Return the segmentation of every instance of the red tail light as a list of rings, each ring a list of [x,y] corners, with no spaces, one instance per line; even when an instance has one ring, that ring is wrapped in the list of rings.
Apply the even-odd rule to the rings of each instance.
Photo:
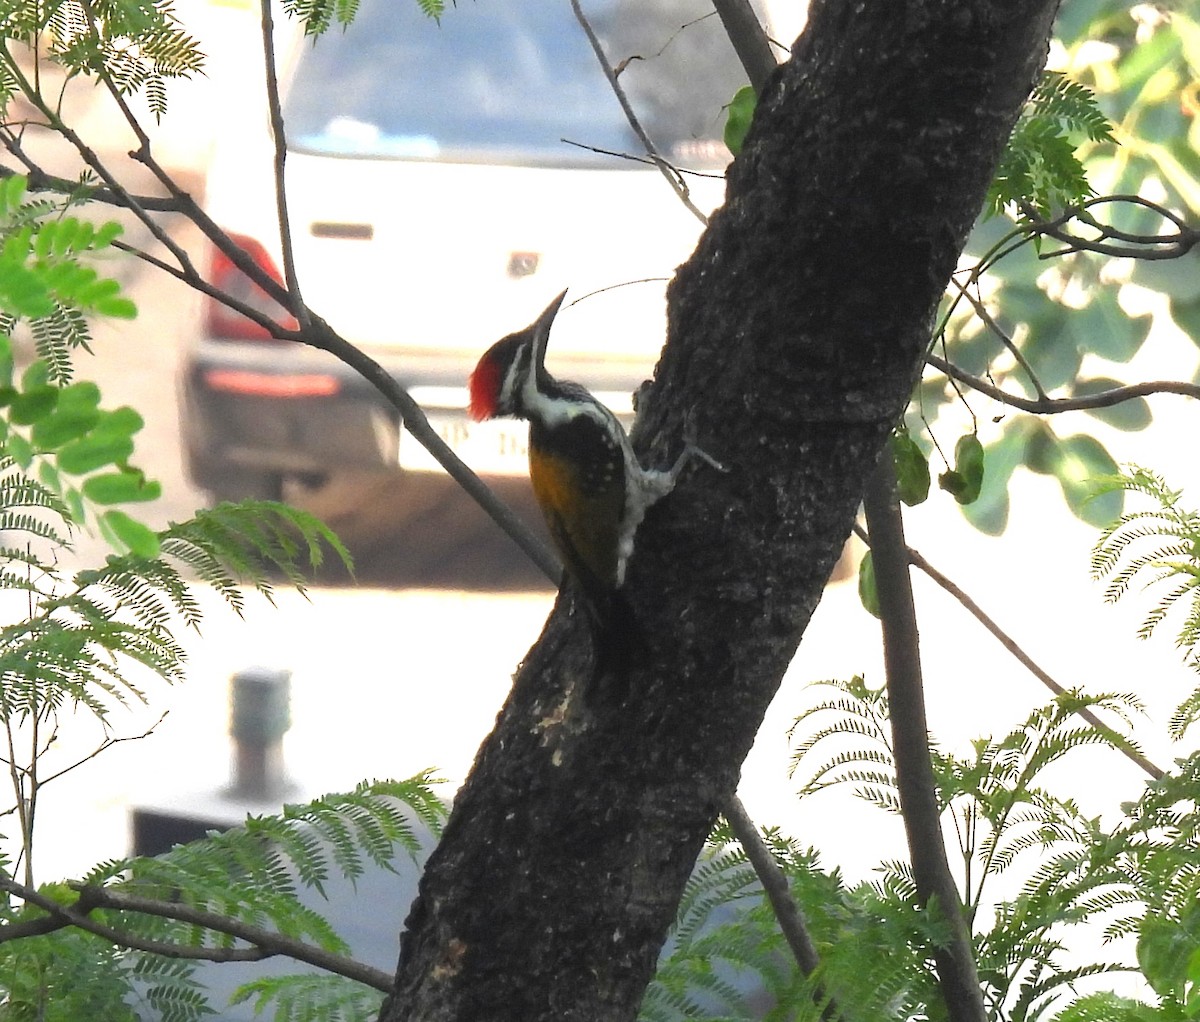
[[[209,281],[214,286],[244,304],[263,313],[287,329],[296,329],[298,324],[290,313],[243,272],[242,273],[224,253],[213,247]],[[271,333],[262,326],[212,298],[206,298],[204,312],[206,331],[212,337],[242,340],[271,340]],[[282,276],[270,255],[256,239],[232,233],[229,237],[264,271],[277,281],[282,282]]]

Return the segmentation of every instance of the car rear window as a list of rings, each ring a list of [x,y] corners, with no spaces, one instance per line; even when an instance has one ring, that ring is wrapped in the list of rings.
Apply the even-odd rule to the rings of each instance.
[[[304,40],[286,98],[284,111],[290,148],[329,155],[549,165],[594,164],[637,166],[594,150],[640,154],[641,150],[566,0],[459,0],[437,22],[422,15],[415,0],[364,0],[352,25],[344,31],[334,28],[315,41]],[[721,166],[730,157],[721,140],[725,105],[745,80],[720,23],[705,0],[591,0],[583,5],[647,131],[665,156],[686,166]]]

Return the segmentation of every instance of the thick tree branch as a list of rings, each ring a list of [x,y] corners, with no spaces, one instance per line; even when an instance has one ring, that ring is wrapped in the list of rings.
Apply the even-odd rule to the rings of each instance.
[[[732,469],[723,475],[696,468],[644,520],[626,580],[626,595],[647,639],[622,696],[592,691],[590,631],[565,594],[517,674],[512,692],[458,797],[441,842],[429,861],[402,941],[395,996],[384,1008],[386,1022],[486,1019],[496,1022],[627,1022],[634,1017],[687,877],[718,810],[735,790],[739,769],[851,527],[867,477],[917,380],[937,308],[1016,115],[1043,63],[1054,0],[1016,0],[1000,7],[982,0],[918,0],[860,5],[814,0],[805,34],[764,92],[741,153],[728,170],[727,200],[669,290],[669,336],[633,442],[645,464],[669,464],[688,424],[696,443]]]
[[[949,924],[950,942],[934,951],[942,991],[951,1022],[986,1022],[986,1013],[976,968],[971,934],[949,866],[940,821],[940,811],[928,740],[917,624],[909,574],[908,553],[896,488],[894,462],[885,452],[867,485],[863,501],[868,527],[883,637],[889,712],[898,791],[918,897],[922,905],[932,907]]]

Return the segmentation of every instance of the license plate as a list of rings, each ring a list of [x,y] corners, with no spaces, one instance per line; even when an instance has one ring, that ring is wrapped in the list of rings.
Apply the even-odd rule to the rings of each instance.
[[[470,420],[463,413],[427,411],[429,422],[452,450],[478,474],[514,476],[528,474],[528,424],[518,420],[490,420],[479,424]],[[399,466],[406,471],[425,472],[442,472],[442,468],[420,443],[406,431],[402,429],[399,444]]]

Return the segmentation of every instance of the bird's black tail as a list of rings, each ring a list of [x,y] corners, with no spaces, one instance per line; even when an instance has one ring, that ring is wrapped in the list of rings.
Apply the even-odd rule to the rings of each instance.
[[[647,653],[646,638],[633,609],[622,591],[605,590],[601,592],[581,592],[582,601],[586,607],[593,640],[594,665],[587,698],[593,705],[598,701],[623,701],[629,691],[630,677],[638,659]]]

